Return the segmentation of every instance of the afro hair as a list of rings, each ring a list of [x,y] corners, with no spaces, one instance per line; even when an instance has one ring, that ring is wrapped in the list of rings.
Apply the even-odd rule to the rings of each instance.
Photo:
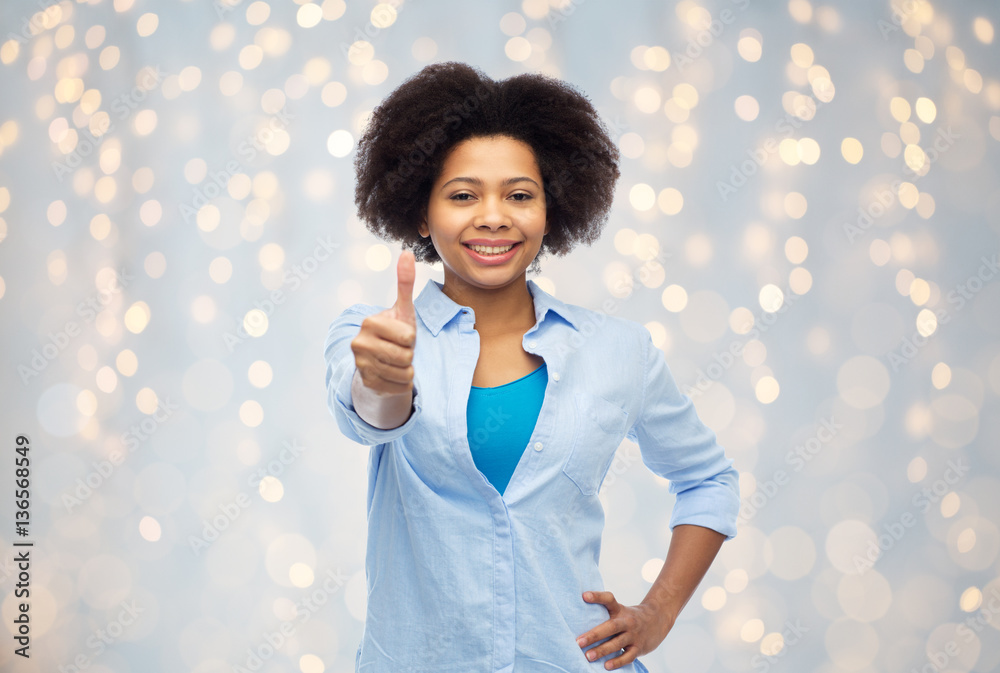
[[[532,149],[543,179],[549,230],[529,271],[539,271],[538,262],[547,252],[562,257],[580,242],[590,245],[599,238],[610,209],[619,172],[619,152],[594,107],[584,95],[567,82],[531,72],[495,82],[478,69],[458,61],[430,64],[395,88],[374,110],[359,143],[354,163],[357,178],[355,196],[359,216],[371,232],[383,240],[399,241],[404,248],[412,250],[416,259],[431,264],[441,260],[430,239],[419,236],[418,227],[426,213],[431,190],[451,149],[468,138],[506,136],[527,143]]]

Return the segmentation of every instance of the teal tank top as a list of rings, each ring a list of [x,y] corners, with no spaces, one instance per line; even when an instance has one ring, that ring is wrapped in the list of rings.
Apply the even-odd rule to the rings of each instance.
[[[499,493],[503,494],[532,434],[539,414],[548,380],[546,367],[544,363],[533,372],[507,384],[495,387],[471,387],[467,408],[468,440],[475,465]]]

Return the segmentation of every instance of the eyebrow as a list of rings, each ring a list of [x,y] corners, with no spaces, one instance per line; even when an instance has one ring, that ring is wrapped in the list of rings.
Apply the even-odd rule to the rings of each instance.
[[[473,177],[457,177],[450,180],[442,185],[441,190],[444,190],[445,187],[453,182],[464,182],[472,184],[479,187],[483,187],[483,182],[481,179]],[[501,187],[506,187],[513,184],[521,182],[529,182],[533,184],[537,187],[539,186],[536,181],[528,177],[523,176],[521,177],[514,177],[505,179],[501,184]]]

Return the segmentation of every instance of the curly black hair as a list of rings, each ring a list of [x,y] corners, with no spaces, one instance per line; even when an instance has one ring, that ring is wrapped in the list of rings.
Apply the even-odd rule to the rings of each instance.
[[[418,227],[426,214],[431,190],[452,148],[468,138],[506,136],[522,141],[532,147],[544,184],[549,230],[529,271],[539,271],[538,262],[548,252],[562,257],[581,241],[589,245],[599,238],[612,204],[614,188],[619,177],[619,152],[598,114],[585,95],[566,82],[540,74],[525,73],[496,82],[474,67],[458,61],[430,64],[395,88],[374,110],[359,143],[354,163],[357,178],[355,197],[358,214],[370,231],[384,240],[400,241],[404,248],[412,250],[416,260],[433,263],[441,260],[430,239],[419,236]]]

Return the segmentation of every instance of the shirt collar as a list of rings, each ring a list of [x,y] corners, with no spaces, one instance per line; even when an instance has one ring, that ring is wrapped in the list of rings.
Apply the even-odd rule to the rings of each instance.
[[[433,279],[429,279],[414,302],[415,311],[432,334],[437,336],[442,328],[464,309],[471,311],[471,307],[459,305],[443,292],[443,284]],[[575,329],[579,329],[572,305],[563,302],[545,291],[532,279],[527,279],[527,286],[533,298],[536,324],[540,325],[550,310],[561,317]]]

